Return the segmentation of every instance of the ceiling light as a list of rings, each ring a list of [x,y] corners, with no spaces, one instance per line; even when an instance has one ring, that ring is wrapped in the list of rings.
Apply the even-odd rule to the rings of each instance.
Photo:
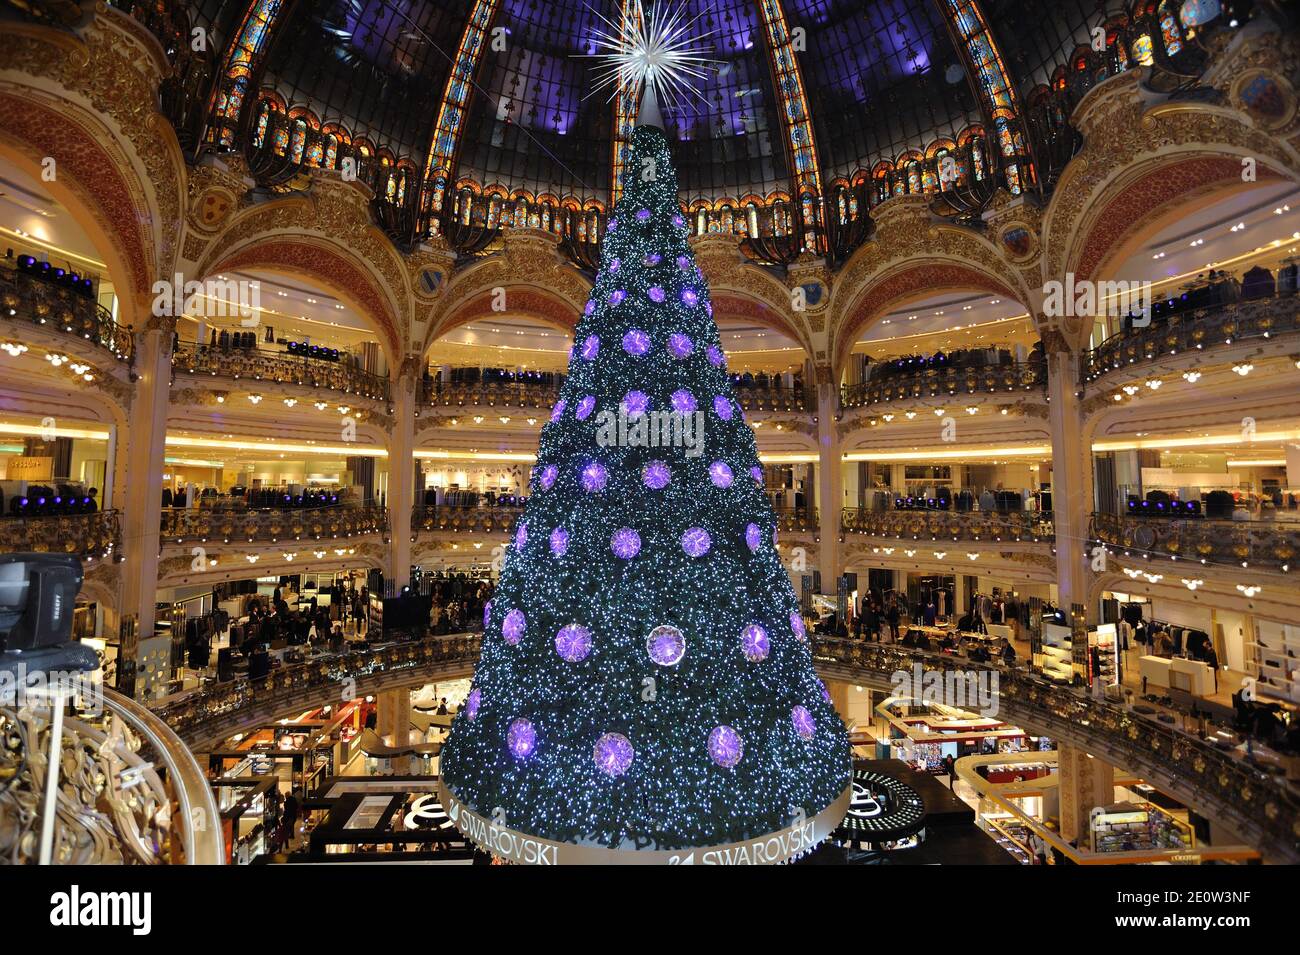
[[[248,397],[251,402],[256,405],[261,402],[262,398],[261,394],[250,394]]]

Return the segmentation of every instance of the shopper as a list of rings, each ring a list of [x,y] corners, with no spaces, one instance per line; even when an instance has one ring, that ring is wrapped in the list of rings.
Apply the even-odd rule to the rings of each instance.
[[[1031,831],[1028,840],[1028,846],[1034,860],[1033,864],[1042,865],[1047,865],[1048,844],[1041,834],[1036,831]]]

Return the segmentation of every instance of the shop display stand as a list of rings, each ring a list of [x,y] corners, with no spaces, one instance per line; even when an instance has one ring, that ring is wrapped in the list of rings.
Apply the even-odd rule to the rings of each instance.
[[[1070,627],[1044,622],[1042,630],[1042,669],[1044,676],[1056,682],[1067,683],[1072,682],[1074,673],[1073,664],[1073,635]]]

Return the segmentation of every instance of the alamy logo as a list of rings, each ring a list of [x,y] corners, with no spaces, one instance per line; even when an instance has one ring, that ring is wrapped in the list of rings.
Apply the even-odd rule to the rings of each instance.
[[[1151,281],[1112,281],[1096,282],[1086,280],[1076,281],[1073,273],[1067,273],[1064,282],[1053,280],[1045,283],[1043,311],[1047,317],[1078,317],[1095,318],[1104,316],[1121,317],[1133,316],[1132,327],[1143,328],[1151,323],[1153,301]]]
[[[925,671],[920,663],[915,663],[911,670],[897,670],[890,676],[894,696],[923,704],[935,704],[976,712],[988,719],[997,716],[999,679],[996,671],[982,669],[963,672],[953,670],[941,671],[935,670]]]
[[[151,931],[151,893],[139,891],[99,892],[83,892],[74,883],[68,892],[57,892],[51,895],[50,925],[58,927],[100,926],[129,926],[135,936],[149,935]]]
[[[685,456],[689,458],[700,457],[704,451],[705,414],[700,411],[683,414],[676,411],[655,411],[631,413],[624,404],[617,413],[607,410],[596,415],[597,430],[595,439],[600,447],[677,447],[686,449]]]
[[[163,279],[153,283],[152,290],[154,297],[151,309],[153,315],[176,317],[187,315],[199,318],[240,318],[242,326],[253,327],[259,323],[261,306],[260,282],[256,280],[236,280],[219,277],[200,281],[186,281],[181,273],[176,273],[171,281]]]

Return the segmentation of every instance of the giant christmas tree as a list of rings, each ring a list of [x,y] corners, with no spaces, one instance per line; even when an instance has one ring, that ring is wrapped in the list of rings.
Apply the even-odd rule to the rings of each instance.
[[[776,548],[775,518],[765,495],[754,436],[731,389],[706,284],[690,250],[666,137],[643,117],[632,137],[627,189],[608,223],[599,275],[575,335],[567,380],[541,436],[528,504],[515,529],[498,588],[486,612],[481,661],[441,756],[441,774],[452,815],[463,832],[495,853],[523,861],[566,861],[538,849],[528,837],[585,848],[579,859],[642,861],[637,854],[742,844],[730,861],[780,861],[808,848],[838,822],[851,770],[848,737],[813,666],[795,595]]]

